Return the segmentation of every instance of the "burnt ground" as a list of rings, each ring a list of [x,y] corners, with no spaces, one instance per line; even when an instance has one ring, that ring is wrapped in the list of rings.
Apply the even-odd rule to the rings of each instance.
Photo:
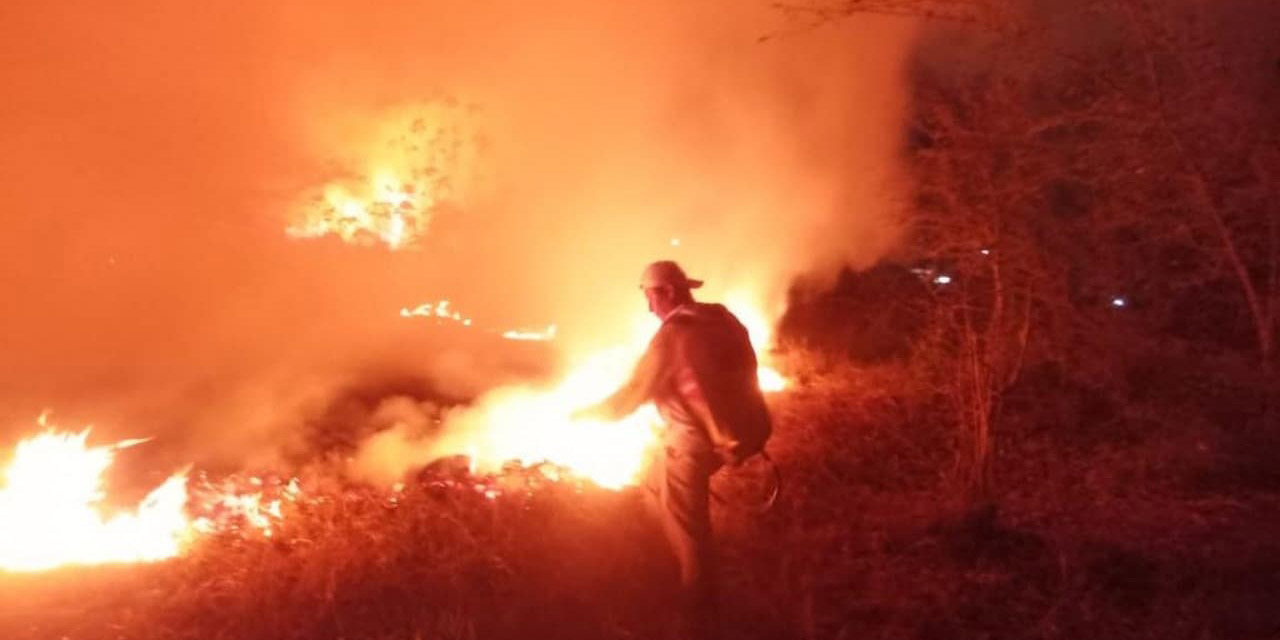
[[[724,555],[725,638],[1280,638],[1280,501],[1273,454],[1277,450],[1264,425],[1233,429],[1210,419],[1161,419],[1159,403],[1054,421],[1035,411],[1063,411],[1032,388],[1023,393],[1034,402],[1014,403],[998,440],[996,491],[989,503],[958,501],[952,461],[955,437],[942,412],[904,398],[910,383],[900,366],[848,366],[799,375],[797,387],[774,398],[778,427],[771,450],[786,475],[786,494],[773,511],[760,516],[739,503],[716,505],[716,520]],[[311,477],[308,501],[298,504],[274,540],[228,536],[204,541],[180,559],[146,566],[88,568],[0,577],[0,637],[7,639],[186,639],[669,638],[673,569],[638,491],[611,492],[559,484],[491,499],[467,487],[445,486],[424,474],[392,502],[385,493]],[[750,494],[752,471],[717,481],[728,499]]]

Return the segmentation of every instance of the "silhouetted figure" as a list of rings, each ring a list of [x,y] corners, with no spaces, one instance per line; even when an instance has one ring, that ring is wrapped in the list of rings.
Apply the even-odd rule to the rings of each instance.
[[[666,424],[662,453],[657,458],[648,484],[655,495],[664,533],[679,563],[684,620],[693,638],[714,635],[718,613],[716,589],[716,556],[711,535],[709,507],[710,477],[725,464],[735,465],[760,450],[771,431],[771,421],[757,381],[757,360],[744,325],[722,305],[696,302],[691,292],[703,282],[690,279],[675,262],[661,261],[650,264],[642,273],[641,286],[651,311],[663,321],[629,380],[613,395],[587,412],[611,419],[622,419],[645,403],[653,401]]]

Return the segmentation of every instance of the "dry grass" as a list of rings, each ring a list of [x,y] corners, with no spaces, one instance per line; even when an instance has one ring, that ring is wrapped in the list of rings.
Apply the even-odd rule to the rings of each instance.
[[[717,521],[725,557],[726,635],[731,638],[1275,638],[1280,631],[1280,500],[1275,492],[1230,472],[1242,459],[1226,432],[1203,420],[1176,423],[1151,405],[1133,405],[1106,430],[1078,433],[1036,417],[1033,404],[1012,414],[999,455],[997,506],[961,510],[951,496],[951,440],[945,417],[914,389],[900,366],[809,372],[804,386],[777,399],[778,434],[771,448],[787,476],[786,495],[774,511],[762,516],[729,505],[718,508]],[[225,538],[205,541],[184,558],[152,566],[82,569],[0,578],[0,637],[7,639],[276,639],[667,638],[673,569],[637,491],[619,493],[555,486],[491,500],[473,491],[414,481],[393,505],[385,493],[311,481],[322,501],[303,503],[274,541]]]

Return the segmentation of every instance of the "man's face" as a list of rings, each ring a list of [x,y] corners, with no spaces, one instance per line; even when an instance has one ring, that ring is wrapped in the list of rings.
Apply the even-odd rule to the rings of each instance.
[[[643,290],[648,303],[648,310],[661,319],[671,310],[671,292],[669,288],[661,287],[648,287]]]

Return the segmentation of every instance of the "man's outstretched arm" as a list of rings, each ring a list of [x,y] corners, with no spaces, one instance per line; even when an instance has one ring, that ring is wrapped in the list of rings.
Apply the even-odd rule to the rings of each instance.
[[[660,332],[651,342],[627,381],[609,397],[594,406],[575,412],[575,418],[592,417],[608,420],[617,420],[627,416],[652,399],[655,391],[666,372],[666,337]]]

